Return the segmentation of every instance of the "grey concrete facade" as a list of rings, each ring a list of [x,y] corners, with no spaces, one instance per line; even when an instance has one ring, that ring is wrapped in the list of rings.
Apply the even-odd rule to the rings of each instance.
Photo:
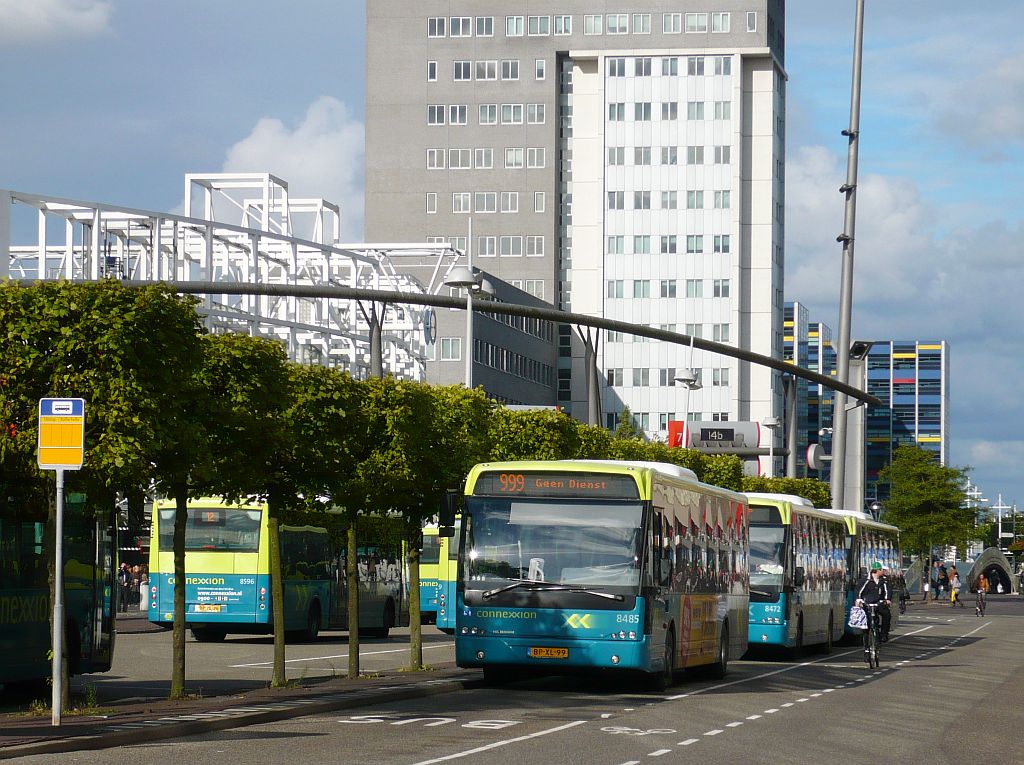
[[[371,241],[448,241],[470,252],[474,266],[550,304],[584,313],[660,325],[695,326],[706,337],[724,325],[729,341],[758,352],[782,357],[782,169],[784,165],[784,2],[780,0],[722,0],[579,3],[573,0],[500,4],[483,0],[375,0],[367,4],[366,238]],[[709,180],[713,149],[720,143],[732,148],[731,167],[707,182],[707,209],[714,189],[729,189],[733,198],[728,215],[696,219],[681,212],[663,225],[646,223],[651,239],[698,232],[707,240],[705,256],[671,264],[616,262],[605,246],[609,236],[641,231],[605,209],[605,196],[614,177],[606,152],[613,129],[605,122],[608,99],[648,99],[643,81],[625,92],[608,90],[609,59],[633,61],[648,56],[677,56],[683,65],[678,88],[687,93],[686,57],[707,57],[708,76],[694,87],[718,94],[711,60],[730,58],[732,70],[720,98],[731,103],[731,116],[720,138],[710,113],[696,139],[672,133],[681,153],[690,141],[707,143]],[[679,392],[669,377],[660,391],[658,375],[693,363],[676,349],[668,355],[602,337],[597,345],[605,411],[614,415],[625,405],[646,415],[644,428],[657,437],[660,423],[680,416]],[[705,356],[699,365],[706,388],[691,397],[692,415],[701,418],[755,419],[781,411],[782,390],[778,373]],[[581,344],[575,341],[559,358],[559,401],[577,416],[586,416]],[[623,278],[674,284],[670,294],[613,302],[606,300],[606,281]],[[692,299],[673,290],[689,281],[728,282],[724,299]],[[630,160],[637,141],[651,143],[639,130],[623,138]],[[711,251],[712,238],[720,233],[733,241],[724,254]],[[648,368],[647,384],[632,385],[631,369]],[[688,181],[674,176],[650,195],[674,182],[684,198]],[[639,172],[624,190],[630,195],[645,182]],[[583,112],[579,106],[581,85],[587,89]],[[626,369],[625,382],[607,370]],[[460,379],[457,363],[447,377]]]

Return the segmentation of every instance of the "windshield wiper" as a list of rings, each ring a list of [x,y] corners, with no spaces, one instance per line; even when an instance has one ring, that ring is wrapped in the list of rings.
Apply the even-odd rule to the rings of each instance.
[[[583,593],[618,601],[624,601],[624,596],[602,592],[580,587],[575,587],[540,581],[526,580],[517,580],[507,585],[486,591],[481,595],[486,600],[504,592],[519,588],[523,588],[532,591],[563,591]]]
[[[766,597],[771,597],[776,593],[771,593],[771,592],[753,589],[752,588],[748,591],[752,594],[760,595]]]

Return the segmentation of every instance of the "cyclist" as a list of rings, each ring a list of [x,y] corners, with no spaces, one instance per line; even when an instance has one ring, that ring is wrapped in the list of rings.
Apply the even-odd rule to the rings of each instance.
[[[859,589],[855,605],[862,606],[877,606],[878,616],[882,619],[880,628],[882,643],[888,639],[886,628],[886,613],[888,604],[892,604],[888,584],[882,574],[883,570],[881,562],[876,561],[871,564],[870,576],[866,579]],[[869,621],[869,630],[864,631],[864,645],[866,651],[869,646],[869,638],[868,633],[871,627]]]

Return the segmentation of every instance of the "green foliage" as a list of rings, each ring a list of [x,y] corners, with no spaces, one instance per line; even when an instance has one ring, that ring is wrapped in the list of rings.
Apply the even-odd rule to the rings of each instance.
[[[780,493],[795,495],[810,500],[816,508],[831,508],[831,503],[830,485],[817,479],[807,478],[770,477],[764,476],[744,476],[742,480],[742,492]]]
[[[493,461],[516,460],[554,460],[571,458],[580,452],[580,424],[564,413],[551,410],[511,410],[498,406],[493,413],[490,424],[490,438],[492,445],[489,459]]]
[[[701,458],[702,470],[695,470],[700,479],[706,483],[735,491],[742,491],[743,467],[740,456],[727,454],[717,455],[709,455],[697,453]]]
[[[904,548],[911,550],[922,550],[931,545],[962,544],[973,536],[974,511],[961,507],[965,498],[963,487],[968,470],[939,465],[933,453],[905,443],[897,448],[892,463],[880,472],[880,481],[890,483],[890,497],[886,502],[883,520],[899,527]]]
[[[575,459],[606,459],[612,439],[611,434],[603,427],[587,425],[575,421],[578,434],[578,444],[576,452],[571,457]]]
[[[618,425],[613,434],[614,439],[635,439],[643,437],[643,432],[636,424],[629,408],[625,406],[620,414]]]

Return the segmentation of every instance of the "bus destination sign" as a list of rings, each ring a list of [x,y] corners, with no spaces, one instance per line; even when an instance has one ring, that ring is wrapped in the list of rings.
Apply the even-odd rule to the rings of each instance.
[[[632,476],[583,472],[497,471],[481,473],[476,482],[473,495],[548,497],[584,497],[593,496],[608,499],[639,499],[638,486]]]

